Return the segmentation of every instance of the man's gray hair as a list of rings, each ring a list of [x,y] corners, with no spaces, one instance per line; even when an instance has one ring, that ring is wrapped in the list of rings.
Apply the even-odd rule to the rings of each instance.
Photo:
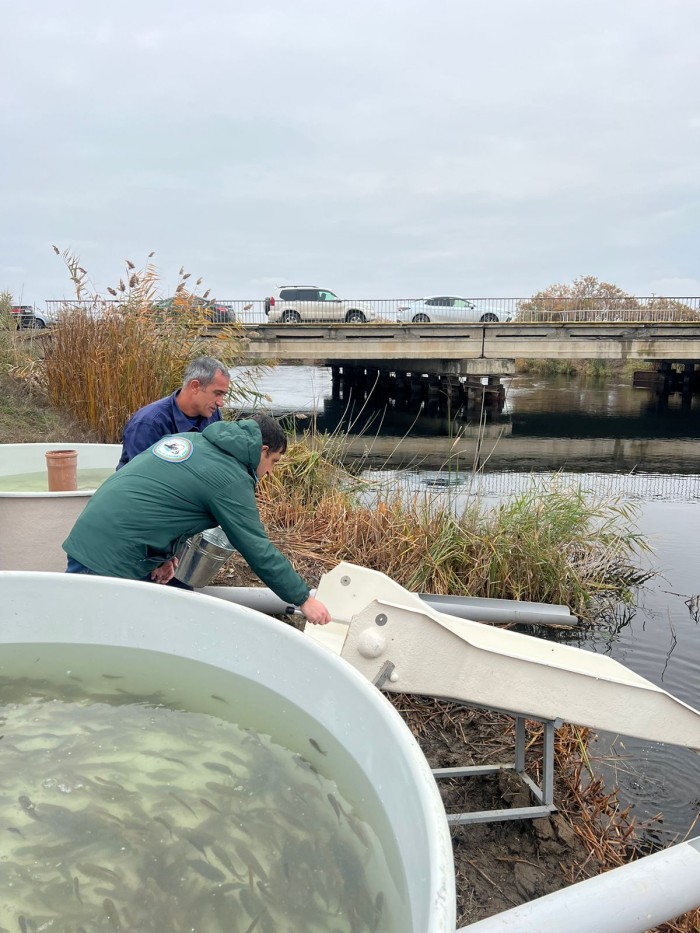
[[[212,357],[204,356],[196,359],[189,363],[185,371],[183,379],[183,387],[193,380],[198,380],[203,387],[208,386],[219,372],[229,378],[230,374],[228,368],[220,361]]]

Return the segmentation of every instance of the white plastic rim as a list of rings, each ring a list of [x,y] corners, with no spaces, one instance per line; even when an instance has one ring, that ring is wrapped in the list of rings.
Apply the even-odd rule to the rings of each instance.
[[[0,444],[0,476],[12,476],[25,473],[36,473],[46,470],[45,452],[53,450],[76,450],[78,454],[78,469],[116,469],[122,450],[120,445],[113,444],[59,443]],[[0,497],[16,498],[31,497],[29,498],[90,497],[95,490],[79,490],[77,491],[51,492],[24,491],[4,492],[0,491]]]
[[[412,926],[410,933],[455,933],[455,882],[451,838],[443,805],[428,763],[405,723],[387,700],[353,667],[314,643],[301,632],[256,611],[218,599],[173,588],[102,577],[33,572],[0,572],[0,646],[11,643],[104,645],[157,651],[211,665],[272,688],[283,699],[298,706],[338,739],[376,789],[397,843],[406,877]]]

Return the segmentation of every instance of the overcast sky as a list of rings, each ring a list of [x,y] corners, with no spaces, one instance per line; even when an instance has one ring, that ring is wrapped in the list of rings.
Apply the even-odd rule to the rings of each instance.
[[[700,296],[700,3],[696,0],[291,0],[118,0],[0,0],[0,238],[0,286],[27,304],[70,295],[70,282],[51,245],[75,250],[99,292],[116,283],[128,258],[140,265],[154,249],[164,295],[173,290],[181,263],[220,299],[262,298],[278,284],[316,284],[348,297],[410,297],[448,292],[476,297],[520,297],[588,273],[640,295]]]

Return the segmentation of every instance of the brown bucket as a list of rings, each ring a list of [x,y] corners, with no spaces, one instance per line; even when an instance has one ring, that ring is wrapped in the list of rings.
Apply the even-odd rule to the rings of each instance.
[[[52,450],[45,453],[48,476],[48,490],[52,492],[61,491],[75,491],[77,487],[77,450]]]

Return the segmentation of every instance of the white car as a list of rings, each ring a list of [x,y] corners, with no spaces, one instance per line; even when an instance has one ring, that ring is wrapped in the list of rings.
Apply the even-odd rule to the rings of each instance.
[[[43,328],[56,323],[55,315],[51,312],[46,310],[41,310],[35,307],[34,309],[35,325],[36,327]]]
[[[473,301],[459,296],[431,296],[399,308],[397,317],[398,323],[461,323],[468,322],[494,323],[512,320],[511,312],[498,308],[486,310],[478,307]]]
[[[376,310],[365,302],[347,301],[340,299],[332,291],[314,286],[283,286],[275,289],[274,294],[265,300],[265,312],[270,323],[330,322],[361,323],[375,320],[377,316]]]

